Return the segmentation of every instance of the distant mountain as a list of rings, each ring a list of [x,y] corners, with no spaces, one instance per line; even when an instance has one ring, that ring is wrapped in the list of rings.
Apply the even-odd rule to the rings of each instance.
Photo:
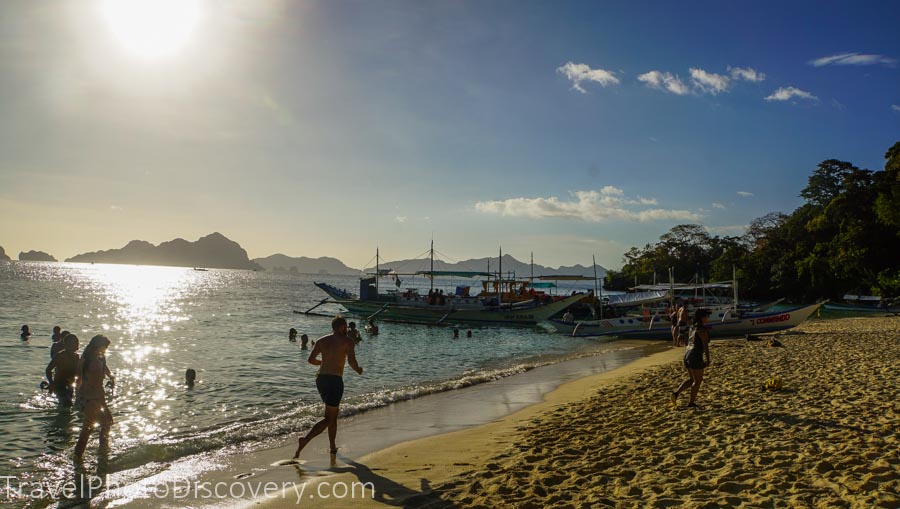
[[[250,261],[246,251],[237,243],[216,232],[192,242],[179,238],[155,246],[147,241],[133,240],[122,248],[81,254],[65,260],[69,262],[128,264],[238,269],[261,270],[259,265]]]
[[[336,258],[326,257],[312,258],[306,257],[291,257],[281,254],[277,254],[262,258],[251,260],[267,270],[275,272],[289,272],[315,274],[332,274],[337,275],[350,274],[354,275],[360,273],[359,269],[355,269],[347,266],[342,262]]]
[[[0,248],[0,261],[10,261],[10,257],[6,255],[5,251],[1,245]]]
[[[436,259],[434,263],[434,270],[445,271],[449,270],[466,271],[488,271],[488,267],[491,273],[496,273],[499,267],[498,258],[485,258],[468,259],[457,263],[448,263]],[[556,269],[535,264],[533,270],[534,276],[576,275],[594,277],[594,270],[592,266],[585,267],[581,265],[567,266],[562,266]],[[430,269],[430,263],[428,259],[416,259],[385,262],[380,263],[380,269],[391,269],[401,272],[413,272]],[[519,261],[509,254],[503,255],[502,264],[502,270],[505,276],[512,272],[516,277],[529,277],[532,273],[532,269],[529,263]],[[601,278],[605,277],[606,269],[597,265],[597,275]],[[374,271],[375,267],[366,268],[366,272]]]
[[[36,251],[32,250],[27,252],[20,252],[17,260],[24,261],[30,261],[53,262],[58,261],[51,255],[47,253],[40,251]]]

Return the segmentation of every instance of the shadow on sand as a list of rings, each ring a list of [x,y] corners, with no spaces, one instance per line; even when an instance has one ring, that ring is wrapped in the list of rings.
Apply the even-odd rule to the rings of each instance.
[[[389,506],[398,507],[424,509],[422,508],[433,509],[455,507],[452,503],[441,498],[440,492],[434,492],[428,479],[420,478],[419,490],[409,488],[393,480],[378,474],[367,466],[342,456],[339,459],[350,466],[328,469],[334,473],[348,473],[356,476],[359,482],[374,487],[374,495],[372,500]]]

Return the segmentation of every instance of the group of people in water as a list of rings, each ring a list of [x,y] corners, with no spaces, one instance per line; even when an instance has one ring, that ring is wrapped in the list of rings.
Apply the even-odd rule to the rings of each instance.
[[[355,322],[349,322],[347,332],[347,336],[351,338],[355,344],[359,344],[363,339],[361,334]],[[365,326],[365,330],[368,334],[373,336],[378,335],[379,331],[378,326],[373,319],[370,318]],[[307,334],[302,334],[300,337],[301,349],[308,349],[309,343],[309,338]],[[288,338],[290,342],[297,342],[298,332],[295,328],[290,328]],[[315,340],[311,343],[315,346]]]
[[[115,389],[115,377],[107,365],[106,353],[111,343],[108,337],[101,334],[93,336],[83,351],[79,353],[80,341],[76,335],[55,325],[51,339],[50,360],[45,370],[46,381],[41,383],[41,388],[56,397],[60,408],[74,408],[81,412],[83,424],[76,445],[73,458],[77,464],[81,462],[90,437],[96,425],[100,425],[100,452],[104,453],[109,451],[109,434],[114,421],[106,399],[106,388]],[[194,387],[197,376],[195,369],[188,368],[185,374],[185,384],[189,387]],[[21,339],[28,342],[32,335],[28,326],[23,324]]]

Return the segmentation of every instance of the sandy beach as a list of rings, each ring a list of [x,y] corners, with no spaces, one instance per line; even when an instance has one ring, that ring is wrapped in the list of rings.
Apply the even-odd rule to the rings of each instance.
[[[784,347],[768,349],[764,342],[714,341],[711,346],[712,363],[698,399],[701,409],[686,409],[686,394],[674,408],[669,402],[670,391],[682,380],[681,349],[671,349],[637,361],[622,368],[567,383],[547,395],[545,401],[480,427],[404,443],[357,459],[342,458],[347,467],[336,468],[337,475],[321,478],[332,482],[372,482],[377,492],[372,499],[302,501],[305,507],[374,507],[386,504],[415,507],[664,507],[668,506],[831,507],[896,507],[900,502],[900,462],[897,437],[899,386],[895,372],[900,360],[900,317],[811,321],[790,332],[773,335]],[[765,391],[764,382],[776,374],[784,381],[782,391]],[[266,502],[270,508],[296,504],[287,498]]]

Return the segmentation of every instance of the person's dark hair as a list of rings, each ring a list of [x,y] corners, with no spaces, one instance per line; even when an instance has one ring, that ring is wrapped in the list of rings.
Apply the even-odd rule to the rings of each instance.
[[[77,336],[73,334],[66,335],[64,340],[64,344],[67,350],[69,349],[73,349],[73,351],[77,350],[79,340]]]
[[[693,325],[698,326],[702,326],[702,317],[709,317],[711,313],[708,309],[702,308],[696,310],[694,316],[693,321]]]
[[[186,381],[191,382],[195,381],[196,379],[196,371],[192,368],[188,368],[185,373],[185,377]]]
[[[110,345],[110,341],[105,335],[95,335],[90,341],[88,345],[84,350],[82,354],[82,370],[81,377],[82,381],[86,380],[85,374],[87,369],[88,363],[92,361],[95,353],[102,348]]]
[[[354,322],[349,322],[349,328],[354,329],[356,328],[356,323]]]
[[[337,331],[341,326],[346,326],[347,322],[345,318],[341,316],[336,316],[332,321],[332,329],[333,331]]]
[[[60,326],[54,326],[53,328],[53,332],[58,334],[60,332],[61,328]]]
[[[67,330],[65,330],[60,333],[60,340],[63,341],[64,341],[67,336],[71,335],[71,333]]]

